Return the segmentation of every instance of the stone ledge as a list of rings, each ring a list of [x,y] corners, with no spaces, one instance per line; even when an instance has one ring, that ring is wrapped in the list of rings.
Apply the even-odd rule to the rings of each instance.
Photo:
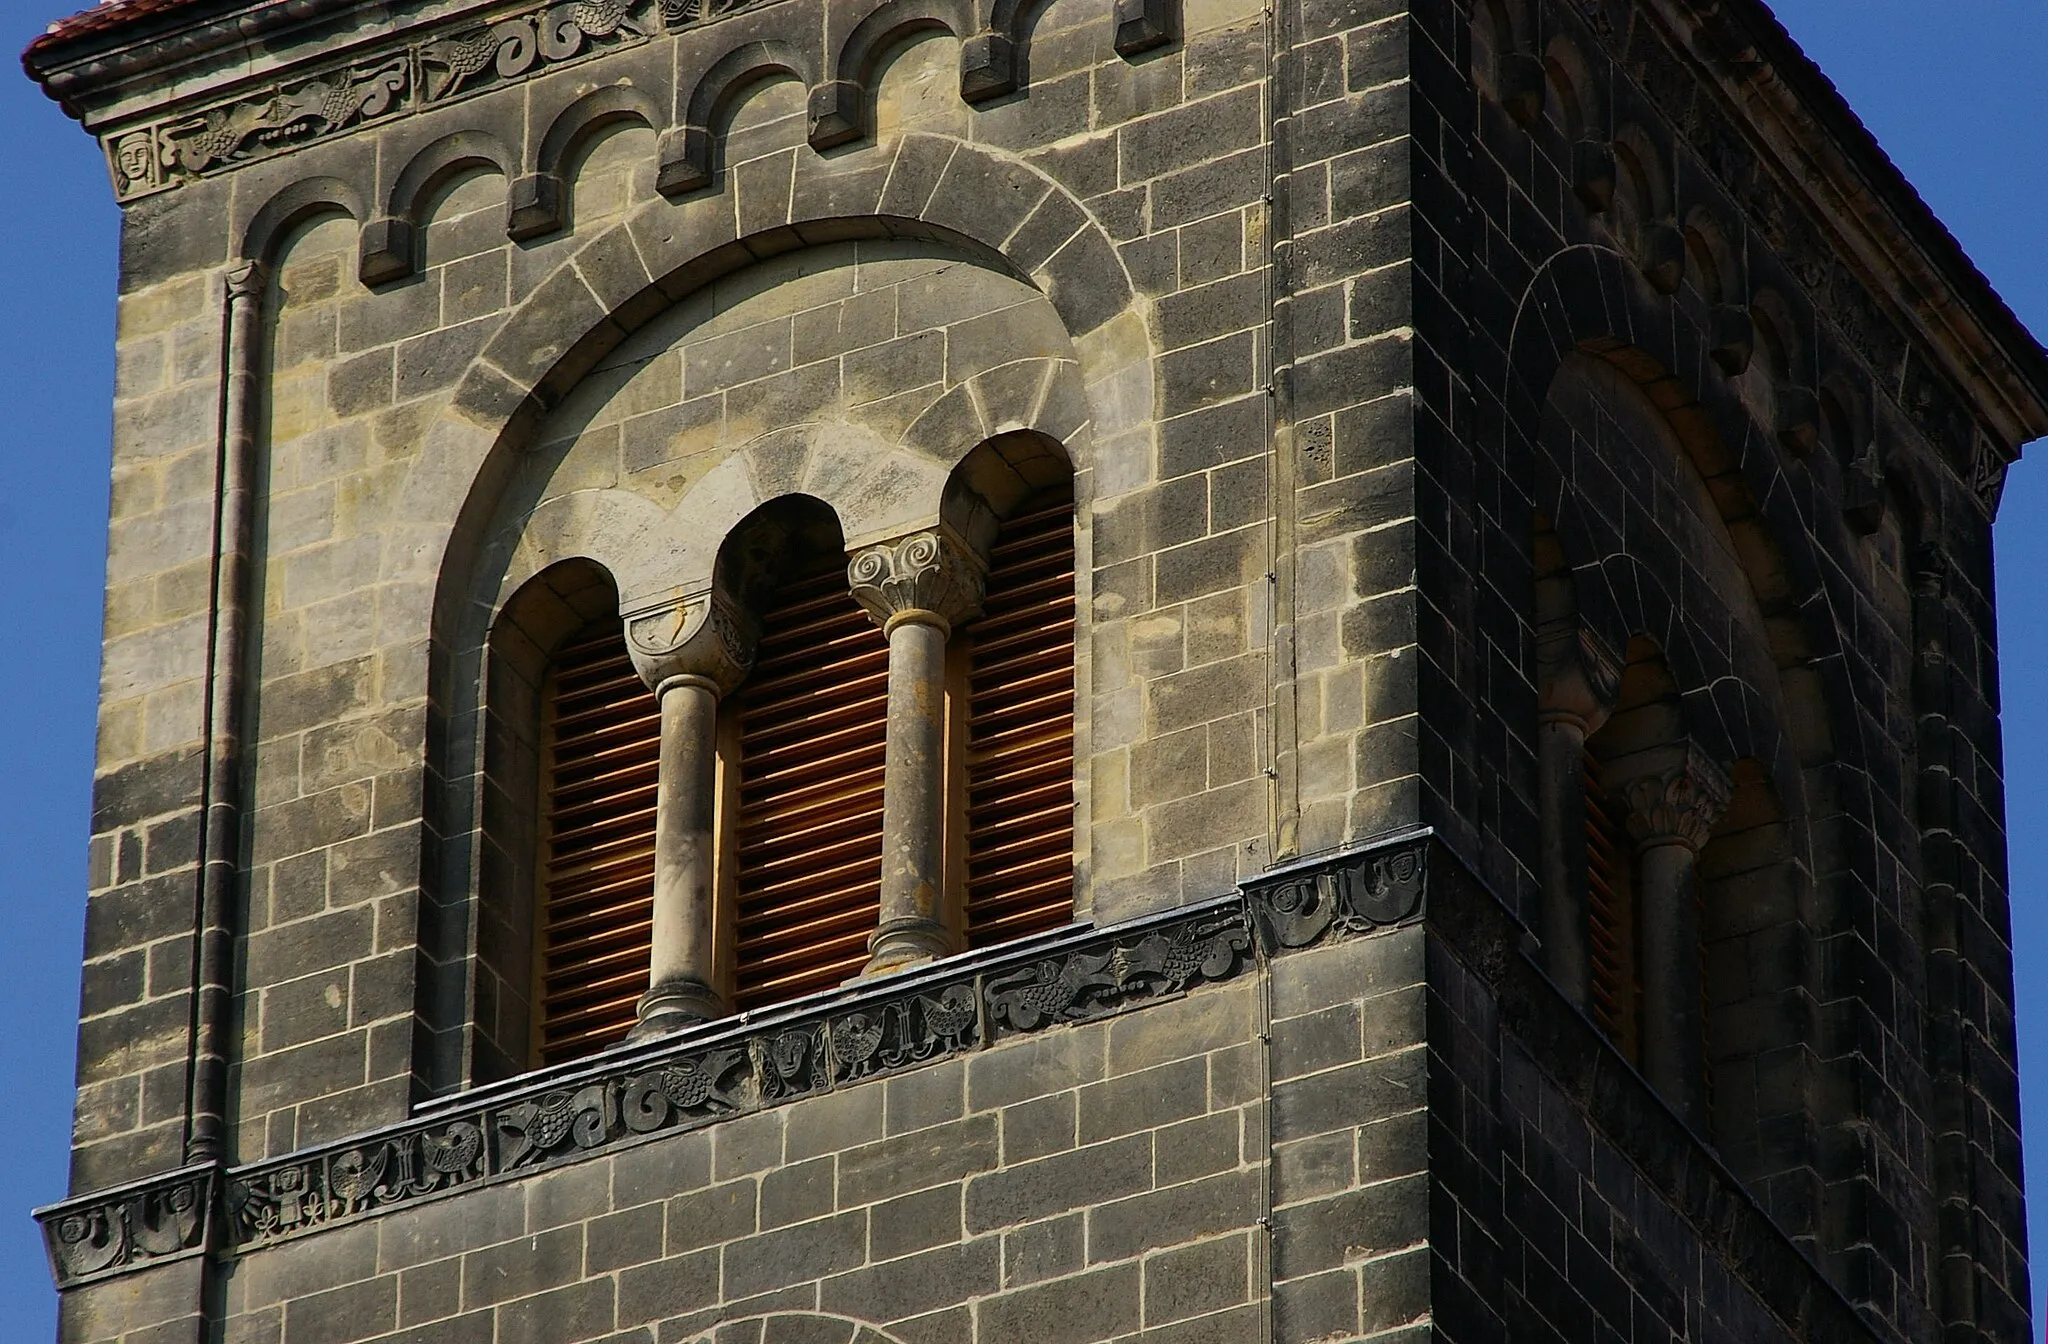
[[[425,1104],[406,1122],[289,1155],[230,1168],[190,1167],[38,1209],[58,1287],[67,1288],[207,1251],[229,1257],[480,1186],[510,1180],[807,1096],[813,1096],[1055,1026],[1090,1022],[1237,977],[1263,957],[1337,936],[1363,935],[1421,916],[1429,831],[1420,829],[1263,875],[1238,892],[1105,928],[1085,924],[864,982]]]

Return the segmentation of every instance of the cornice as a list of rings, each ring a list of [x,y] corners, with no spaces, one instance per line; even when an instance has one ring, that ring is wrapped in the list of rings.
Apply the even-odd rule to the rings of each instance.
[[[1870,293],[1884,296],[1951,385],[1961,390],[1998,441],[1986,445],[1995,461],[1973,460],[1969,485],[1987,502],[1996,500],[1996,480],[1980,478],[2017,460],[2022,443],[2048,434],[2048,356],[1826,77],[1766,7],[1755,0],[1653,0],[1643,8],[1661,30],[1666,44],[1747,123],[1753,139],[1775,165],[1778,184],[1831,231],[1833,243]],[[1685,120],[1669,103],[1675,91],[1652,87],[1648,91],[1681,126]],[[1899,380],[1889,391],[1908,394],[1906,369],[1882,369],[1875,372]]]

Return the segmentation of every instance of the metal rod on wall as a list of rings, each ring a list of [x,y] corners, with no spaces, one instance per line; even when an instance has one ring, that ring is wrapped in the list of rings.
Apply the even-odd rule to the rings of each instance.
[[[258,339],[265,274],[262,264],[250,260],[228,272],[220,444],[217,466],[200,845],[195,925],[195,955],[191,1069],[185,1147],[187,1163],[225,1159],[227,1047],[232,1007],[231,965],[233,955],[231,913],[239,864],[241,713],[247,618],[246,606],[253,531]]]

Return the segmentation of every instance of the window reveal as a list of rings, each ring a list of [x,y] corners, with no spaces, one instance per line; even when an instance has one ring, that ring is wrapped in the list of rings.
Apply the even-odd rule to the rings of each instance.
[[[1637,1059],[1635,1032],[1637,986],[1634,951],[1635,941],[1631,864],[1632,845],[1601,786],[1598,762],[1588,753],[1584,770],[1588,912],[1590,919],[1590,998],[1593,1018],[1627,1058]]]
[[[648,985],[650,919],[654,864],[654,820],[660,719],[655,699],[633,669],[616,617],[595,621],[569,639],[550,664],[543,692],[543,813],[544,841],[536,963],[534,1052],[540,1065],[580,1057],[620,1041],[635,1022],[636,1002]]]
[[[1039,495],[1006,524],[992,550],[982,616],[964,632],[969,636],[965,926],[965,943],[975,948],[1064,925],[1073,918],[1073,757],[1075,572],[1071,487]]]
[[[740,718],[735,1005],[742,1010],[838,985],[859,972],[878,921],[888,652],[884,637],[850,596],[843,558],[832,554],[782,586],[772,610],[763,613],[753,672],[734,700]]]

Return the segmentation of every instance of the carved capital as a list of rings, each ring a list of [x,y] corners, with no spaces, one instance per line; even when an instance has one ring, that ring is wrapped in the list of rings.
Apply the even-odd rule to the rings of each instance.
[[[1621,662],[1581,625],[1574,623],[1568,626],[1538,631],[1539,711],[1541,721],[1575,723],[1588,736],[1604,722],[1618,692]]]
[[[1716,823],[1729,802],[1731,791],[1729,777],[1720,767],[1688,743],[1675,763],[1633,778],[1622,788],[1628,810],[1627,827],[1639,849],[1678,843],[1697,853],[1706,844]]]
[[[948,630],[979,612],[986,574],[985,561],[947,529],[920,532],[862,549],[853,556],[847,571],[853,596],[885,632],[906,620],[920,620]]]
[[[722,696],[737,687],[752,667],[757,630],[750,617],[720,591],[710,589],[623,615],[628,651],[637,673],[655,690],[675,677],[696,677],[712,683]]]
[[[225,274],[227,293],[231,299],[248,299],[260,297],[267,281],[266,268],[258,261],[241,261],[229,267]]]

